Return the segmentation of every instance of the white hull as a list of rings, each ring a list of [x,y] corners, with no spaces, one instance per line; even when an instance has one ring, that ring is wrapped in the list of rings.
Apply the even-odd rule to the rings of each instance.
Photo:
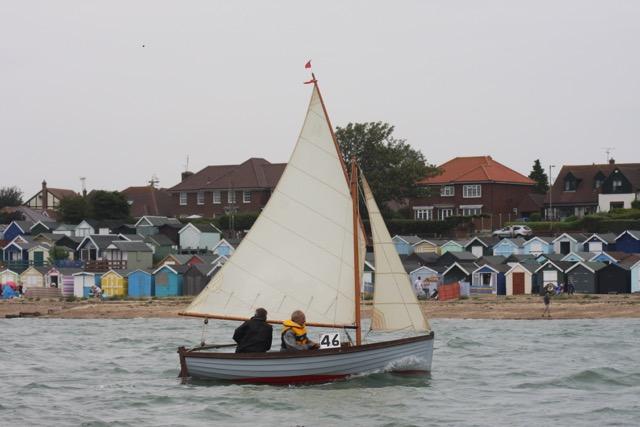
[[[351,375],[375,372],[429,372],[431,368],[433,348],[433,332],[429,335],[339,349],[333,349],[292,352],[248,353],[243,354],[229,353],[216,353],[203,351],[180,349],[181,367],[181,376],[199,379],[272,383],[319,382],[345,378]]]

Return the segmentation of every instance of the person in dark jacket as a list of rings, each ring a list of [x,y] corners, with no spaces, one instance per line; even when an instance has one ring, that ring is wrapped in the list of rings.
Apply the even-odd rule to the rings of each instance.
[[[237,344],[236,353],[253,353],[266,352],[270,350],[272,343],[272,334],[273,329],[271,325],[266,322],[267,318],[267,311],[263,308],[259,308],[255,310],[255,315],[249,320],[245,322],[234,331],[233,339]]]

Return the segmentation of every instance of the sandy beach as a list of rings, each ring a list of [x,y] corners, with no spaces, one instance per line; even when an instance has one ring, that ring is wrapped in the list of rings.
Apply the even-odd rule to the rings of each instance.
[[[178,317],[178,313],[192,301],[190,297],[161,299],[105,301],[87,300],[70,302],[57,300],[16,300],[0,301],[0,318],[22,314],[38,313],[40,317],[55,318],[97,319],[104,318],[161,318]],[[543,308],[542,297],[527,295],[506,297],[502,296],[486,295],[454,301],[427,301],[422,303],[425,312],[429,318],[488,319],[540,319]],[[551,304],[552,318],[561,319],[618,318],[640,318],[640,293],[629,295],[578,295],[554,297]],[[368,316],[369,306],[366,302],[363,306],[364,317]]]

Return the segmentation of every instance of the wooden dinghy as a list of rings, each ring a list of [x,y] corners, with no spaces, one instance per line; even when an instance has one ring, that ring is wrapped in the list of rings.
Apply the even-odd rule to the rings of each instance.
[[[222,353],[209,346],[179,349],[181,376],[202,379],[276,383],[318,382],[345,378],[352,375],[378,371],[427,372],[431,369],[434,336],[418,302],[366,179],[353,158],[349,175],[330,122],[315,77],[312,73],[313,92],[301,132],[291,157],[265,208],[234,253],[206,287],[181,315],[212,319],[244,321],[259,307],[267,309],[270,323],[280,324],[296,310],[305,311],[308,327],[355,330],[355,345],[298,352],[273,352],[257,354]],[[359,210],[359,196],[364,198],[370,223],[375,260],[375,282],[370,329],[376,331],[400,331],[412,337],[362,344],[360,301],[366,242]]]

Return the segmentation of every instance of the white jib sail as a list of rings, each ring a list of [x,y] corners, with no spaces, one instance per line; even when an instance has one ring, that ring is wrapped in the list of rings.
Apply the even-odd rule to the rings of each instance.
[[[363,190],[370,221],[374,249],[375,267],[374,293],[371,326],[371,330],[402,330],[425,331],[430,330],[429,324],[413,291],[409,277],[405,271],[368,184],[363,175],[362,180]]]
[[[355,324],[352,199],[339,155],[334,143],[328,122],[323,111],[318,90],[314,87],[307,114],[294,151],[269,201],[250,231],[234,253],[208,285],[186,310],[186,314],[249,318],[258,306],[268,310],[268,319],[278,321],[289,319],[292,312],[299,309],[305,311],[307,323],[322,323],[334,325],[351,325]]]

